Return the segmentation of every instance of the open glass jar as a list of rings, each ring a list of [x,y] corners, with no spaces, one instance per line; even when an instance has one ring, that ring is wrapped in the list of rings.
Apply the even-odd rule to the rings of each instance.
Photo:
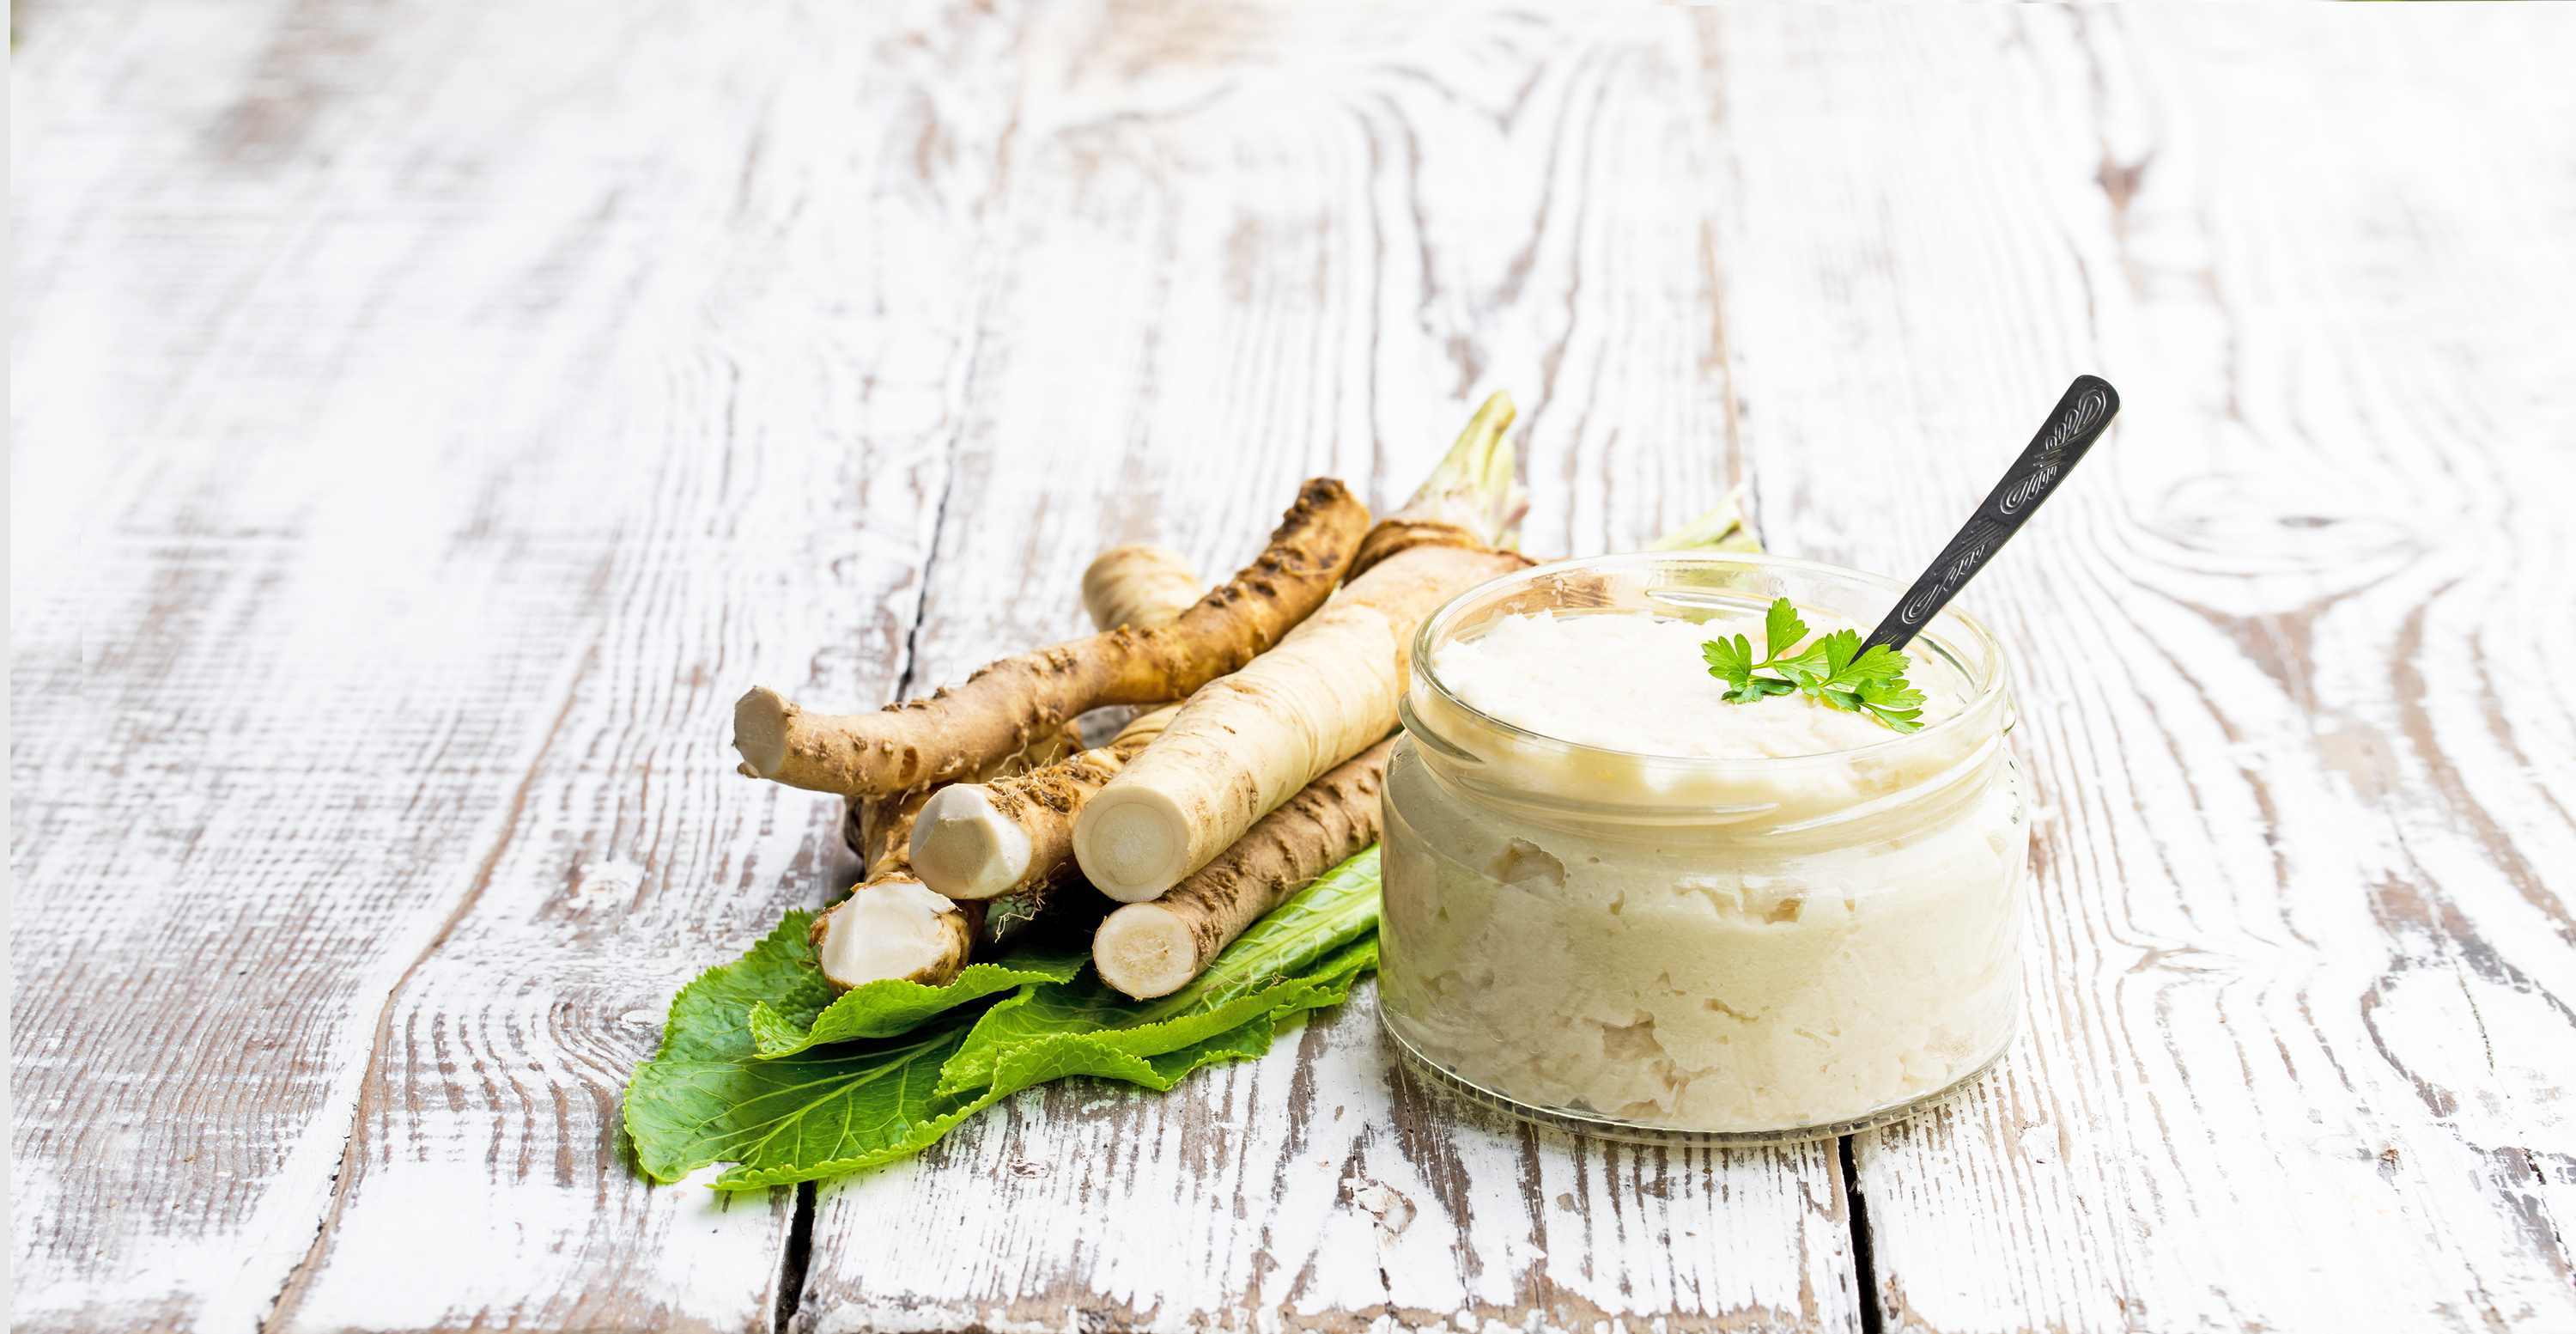
[[[1420,628],[1385,793],[1381,1000],[1387,1028],[1410,1063],[1439,1082],[1518,1114],[1616,1138],[1742,1143],[1820,1138],[1898,1119],[1966,1083],[2003,1054],[2018,1025],[2020,905],[2028,843],[2019,772],[2004,743],[2013,718],[2005,657],[1993,634],[1963,613],[1943,612],[1908,647],[1911,683],[1938,701],[1931,724],[1854,750],[1777,759],[1682,758],[1591,748],[1533,733],[1477,711],[1442,684],[1437,650],[1515,613],[1641,612],[1697,622],[1759,612],[1776,597],[1867,627],[1895,602],[1902,585],[1854,570],[1766,555],[1645,554],[1544,565],[1461,594]]]

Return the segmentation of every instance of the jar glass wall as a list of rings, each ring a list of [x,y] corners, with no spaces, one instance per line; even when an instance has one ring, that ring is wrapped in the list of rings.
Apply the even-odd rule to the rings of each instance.
[[[1775,597],[1868,626],[1894,601],[1902,586],[1855,571],[1772,556],[1644,554],[1546,565],[1465,593],[1422,626],[1386,789],[1381,995],[1386,1025],[1410,1061],[1447,1084],[1520,1113],[1614,1136],[1751,1142],[1820,1137],[1894,1119],[1963,1084],[2002,1054],[2017,1027],[2021,896],[2028,837],[2017,769],[2004,746],[2013,711],[2001,646],[1970,617],[1945,611],[1908,648],[1911,682],[1947,706],[1935,723],[1859,749],[1779,759],[1680,758],[1598,749],[1544,737],[1483,714],[1454,696],[1437,675],[1438,648],[1515,613],[1641,612],[1694,621],[1756,613]]]

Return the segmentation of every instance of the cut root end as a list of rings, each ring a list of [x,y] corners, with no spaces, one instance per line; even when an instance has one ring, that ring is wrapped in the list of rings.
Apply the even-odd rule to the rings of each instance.
[[[742,771],[754,777],[769,778],[778,772],[786,759],[788,722],[797,708],[772,688],[760,686],[752,689],[738,701],[736,708],[734,745],[743,757]]]
[[[1190,871],[1190,823],[1169,796],[1150,787],[1121,788],[1113,784],[1093,796],[1076,821],[1074,838],[1076,857],[1085,876],[1109,898],[1125,903],[1142,903],[1158,897]]]
[[[927,886],[951,899],[978,900],[996,897],[1020,886],[1030,869],[1032,845],[1027,833],[997,810],[987,793],[977,785],[962,785],[941,789],[929,799],[913,827],[910,856],[914,871]]]
[[[1134,999],[1145,1000],[1169,994],[1192,980],[1202,969],[1201,953],[1189,922],[1180,915],[1151,902],[1127,905],[1106,917],[1092,941],[1093,961],[1103,981]]]
[[[934,986],[948,984],[965,967],[974,941],[980,909],[971,913],[915,880],[890,879],[862,886],[815,922],[814,937],[821,971],[836,993],[870,982],[897,978]]]

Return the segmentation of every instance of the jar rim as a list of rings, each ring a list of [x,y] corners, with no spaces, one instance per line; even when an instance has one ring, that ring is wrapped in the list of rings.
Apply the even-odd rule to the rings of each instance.
[[[1792,756],[1734,757],[1686,756],[1620,750],[1571,741],[1501,720],[1464,701],[1441,680],[1432,663],[1432,651],[1472,599],[1488,598],[1504,584],[1534,584],[1569,574],[1672,564],[1810,571],[1883,589],[1895,600],[1908,586],[1885,576],[1823,562],[1759,552],[1646,551],[1560,560],[1505,575],[1458,593],[1425,618],[1416,631],[1410,657],[1414,676],[1436,693],[1443,707],[1456,709],[1475,723],[1510,737],[1515,744],[1557,747],[1578,755],[1595,755],[1659,766],[1689,766],[1752,774],[1878,757],[1895,751],[1945,741],[1995,712],[2009,687],[2009,668],[2001,640],[1982,622],[1952,604],[1918,632],[1917,641],[1927,639],[1972,682],[1974,689],[1958,710],[1911,733],[1897,733],[1867,746]],[[1455,744],[1427,730],[1409,701],[1399,700],[1405,729],[1445,750]],[[1962,635],[1940,636],[1932,631],[1946,622],[1955,622]],[[1951,651],[1950,639],[1965,638],[1968,656]]]

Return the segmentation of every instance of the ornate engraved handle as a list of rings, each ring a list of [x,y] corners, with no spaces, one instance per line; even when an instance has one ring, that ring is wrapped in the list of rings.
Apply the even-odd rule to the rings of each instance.
[[[1899,651],[1938,613],[2024,523],[2096,441],[2119,410],[2119,397],[2110,383],[2087,374],[2076,378],[2032,441],[1965,524],[1864,643],[1864,648],[1881,643]]]

